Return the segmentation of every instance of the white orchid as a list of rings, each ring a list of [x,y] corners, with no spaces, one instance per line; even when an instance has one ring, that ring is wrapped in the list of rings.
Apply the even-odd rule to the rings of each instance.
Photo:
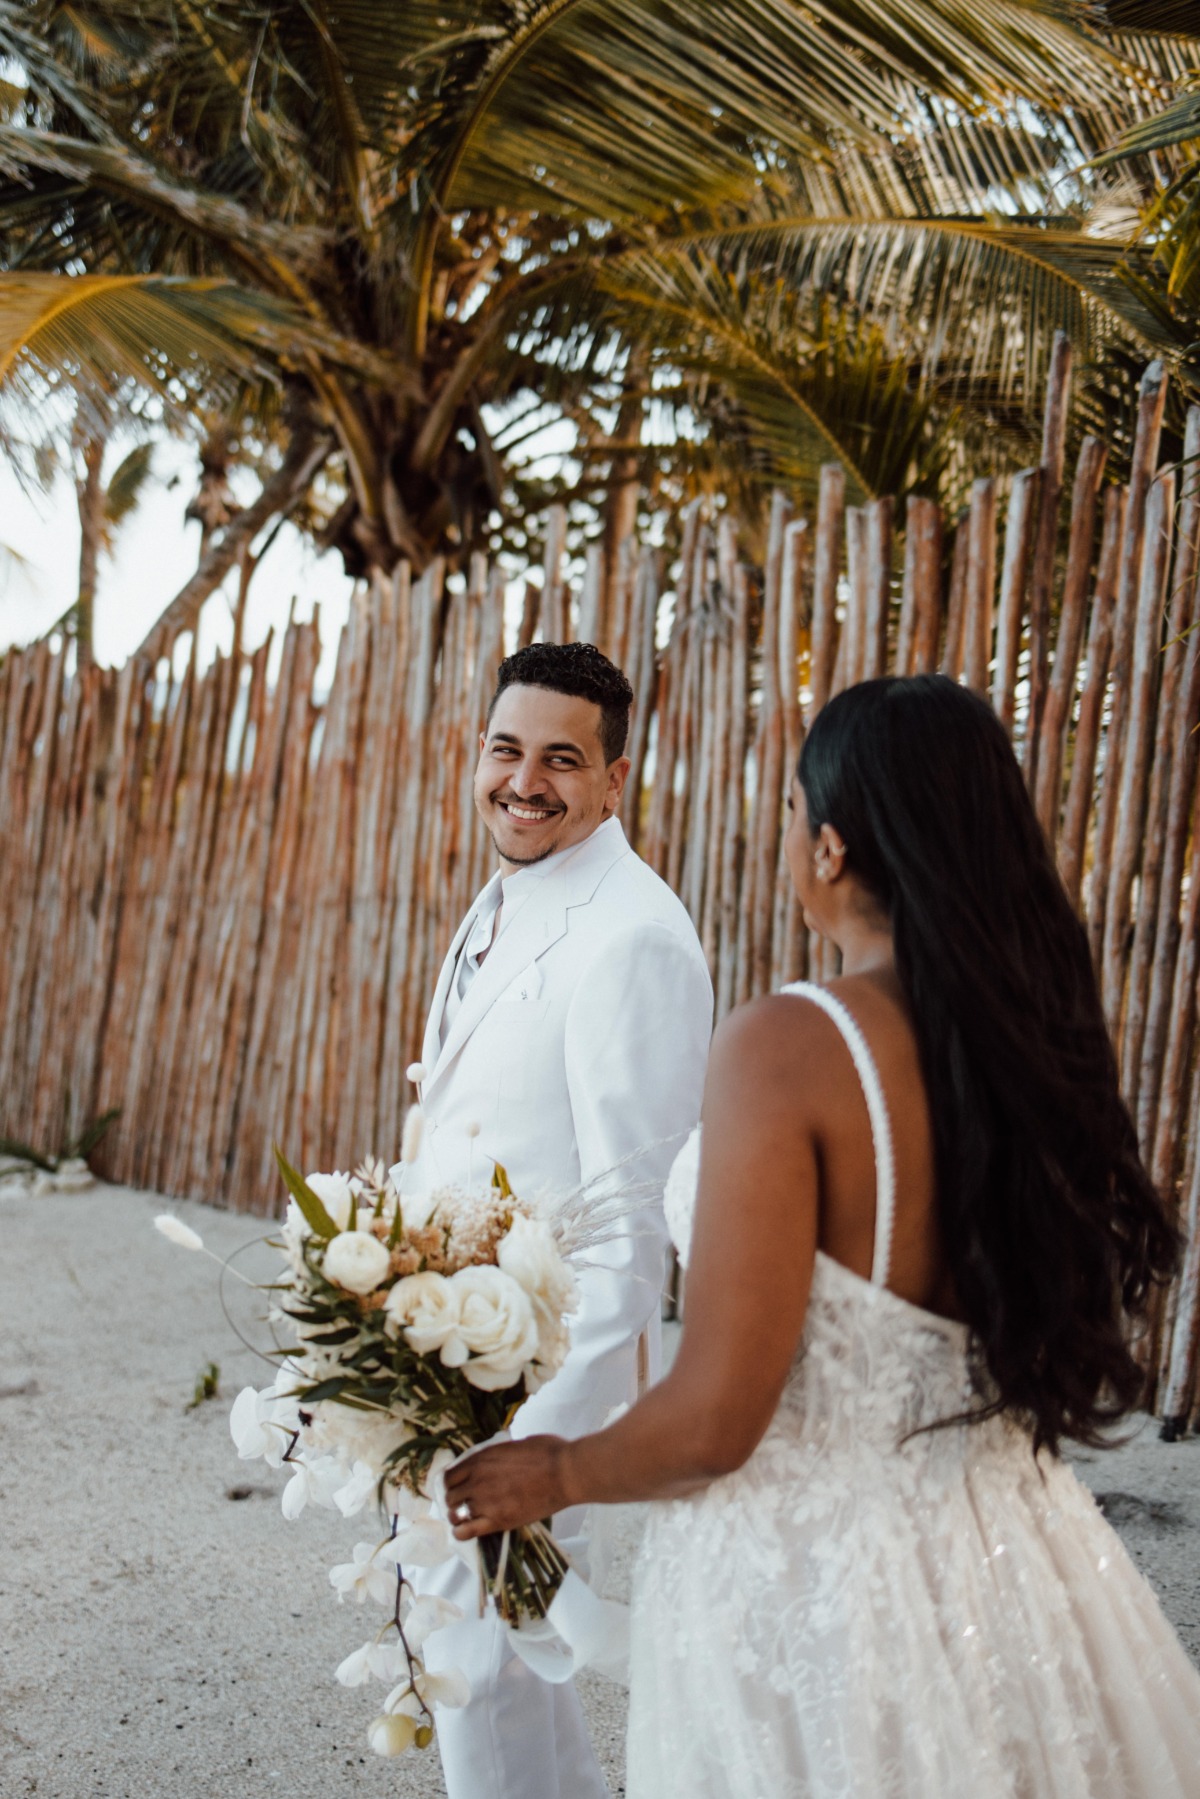
[[[411,1650],[418,1650],[435,1631],[463,1618],[465,1614],[461,1607],[439,1596],[428,1594],[412,1598],[403,1614],[404,1632]]]
[[[450,1668],[438,1673],[429,1673],[418,1665],[413,1680],[403,1679],[390,1693],[384,1703],[385,1712],[392,1715],[419,1715],[422,1705],[429,1710],[439,1705],[449,1709],[458,1709],[466,1705],[472,1696],[470,1684],[461,1670]]]
[[[434,1567],[456,1554],[457,1544],[446,1522],[431,1515],[415,1520],[400,1528],[392,1541],[397,1553],[397,1559],[403,1564],[418,1567]]]
[[[369,1597],[389,1607],[395,1604],[399,1557],[396,1540],[392,1539],[382,1545],[360,1542],[354,1546],[352,1562],[335,1565],[329,1572],[329,1580],[341,1600],[351,1597],[361,1604]]]
[[[338,1666],[335,1677],[340,1684],[348,1687],[366,1684],[372,1678],[385,1682],[394,1682],[407,1678],[408,1660],[402,1643],[398,1640],[383,1642],[374,1639],[357,1649]]]
[[[389,1715],[383,1714],[376,1718],[370,1727],[368,1735],[369,1745],[373,1752],[382,1757],[395,1757],[416,1744],[420,1728],[415,1715],[397,1713]]]
[[[309,1503],[332,1510],[334,1485],[343,1478],[344,1471],[338,1458],[331,1456],[318,1456],[310,1460],[307,1456],[301,1455],[288,1462],[293,1472],[281,1496],[281,1507],[284,1517],[291,1521],[299,1517]]]
[[[359,1514],[376,1493],[378,1477],[374,1469],[366,1462],[360,1459],[354,1462],[350,1478],[333,1493],[334,1504],[344,1517],[349,1518]]]
[[[240,1460],[264,1458],[271,1467],[281,1466],[296,1427],[297,1411],[295,1400],[288,1395],[278,1395],[273,1385],[260,1391],[248,1386],[239,1393],[230,1411],[229,1426]]]

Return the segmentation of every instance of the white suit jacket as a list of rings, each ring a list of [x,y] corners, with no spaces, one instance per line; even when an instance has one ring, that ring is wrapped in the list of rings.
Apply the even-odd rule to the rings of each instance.
[[[483,890],[460,926],[441,971],[425,1033],[424,1131],[418,1161],[403,1174],[409,1192],[490,1176],[492,1160],[504,1163],[517,1194],[565,1193],[644,1150],[615,1180],[656,1182],[659,1192],[580,1271],[580,1303],[564,1368],[521,1408],[512,1428],[515,1436],[547,1431],[575,1438],[599,1427],[613,1407],[637,1396],[639,1336],[648,1330],[652,1377],[657,1371],[658,1325],[667,1241],[660,1190],[671,1162],[699,1115],[712,1018],[712,989],[700,942],[683,904],[631,849],[614,817],[545,871],[507,922],[469,985],[442,1044],[441,1020],[458,955],[483,901],[491,901],[499,874]],[[467,1125],[481,1129],[472,1145]]]

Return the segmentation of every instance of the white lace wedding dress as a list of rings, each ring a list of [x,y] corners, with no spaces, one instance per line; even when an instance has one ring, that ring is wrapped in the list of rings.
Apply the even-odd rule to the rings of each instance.
[[[1027,1436],[1003,1420],[910,1436],[913,1429],[959,1412],[971,1397],[966,1330],[906,1302],[886,1289],[894,1187],[890,1133],[881,1085],[861,1031],[834,996],[804,984],[789,989],[821,1005],[846,1037],[868,1099],[879,1174],[875,1263],[870,1283],[818,1252],[804,1339],[772,1424],[746,1465],[689,1499],[653,1503],[634,1578],[627,1799],[1121,1799],[1196,1799],[1200,1792],[1200,1682],[1150,1591],[1085,1489],[1063,1463],[1045,1455],[1035,1464]],[[686,1260],[699,1149],[695,1137],[679,1158],[667,1189],[668,1224]]]

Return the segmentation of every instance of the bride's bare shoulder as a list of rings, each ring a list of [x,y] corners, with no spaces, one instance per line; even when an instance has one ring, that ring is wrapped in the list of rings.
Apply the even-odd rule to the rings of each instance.
[[[815,1001],[801,994],[782,993],[761,997],[736,1008],[725,1018],[714,1035],[710,1065],[710,1079],[714,1073],[724,1081],[735,1077],[739,1086],[755,1090],[763,1084],[770,1088],[782,1083],[791,1092],[794,1104],[797,1077],[806,1086],[825,1075],[830,1065],[829,1047],[839,1038],[836,1025]]]

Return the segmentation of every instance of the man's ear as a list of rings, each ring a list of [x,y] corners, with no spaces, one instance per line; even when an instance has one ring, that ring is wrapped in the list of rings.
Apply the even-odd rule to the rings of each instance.
[[[479,748],[481,754],[486,746],[486,730],[481,730],[479,734]]]
[[[622,756],[609,765],[607,770],[608,786],[605,797],[605,811],[610,814],[615,813],[621,800],[628,775],[632,765],[630,758]]]

